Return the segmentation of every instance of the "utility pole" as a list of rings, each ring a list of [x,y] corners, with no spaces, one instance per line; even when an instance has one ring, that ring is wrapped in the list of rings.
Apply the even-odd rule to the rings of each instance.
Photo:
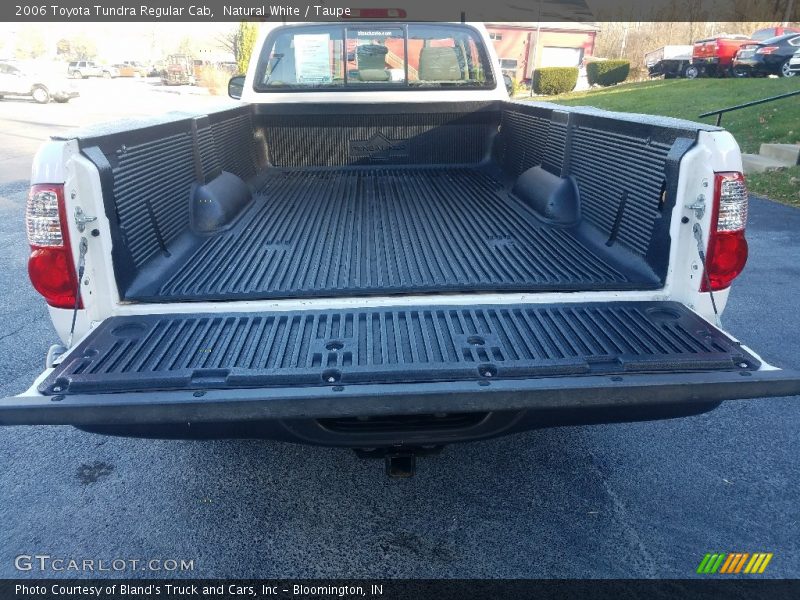
[[[627,40],[630,24],[629,22],[625,22],[623,26],[623,35],[619,54],[619,58],[623,58],[627,44]]]
[[[535,42],[533,45],[532,53],[531,57],[532,67],[530,74],[530,84],[529,97],[533,97],[534,91],[533,80],[534,82],[534,73],[536,69],[536,63],[538,51],[538,47],[540,38],[541,26],[542,4],[542,0],[538,0],[538,10],[536,34]]]
[[[793,15],[793,11],[795,2],[795,0],[788,0],[785,13],[784,15],[784,19],[781,25],[784,27],[788,26]]]

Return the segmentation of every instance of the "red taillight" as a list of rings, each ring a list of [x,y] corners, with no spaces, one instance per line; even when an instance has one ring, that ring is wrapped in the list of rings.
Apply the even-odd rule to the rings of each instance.
[[[748,194],[742,173],[737,172],[715,173],[714,205],[711,222],[711,229],[706,254],[706,275],[700,287],[702,292],[725,290],[743,270],[748,256],[748,248],[745,236],[745,228],[748,210]]]
[[[64,192],[62,185],[45,184],[32,186],[29,193],[26,210],[26,224],[31,253],[28,264],[29,276],[34,288],[43,296],[49,305],[59,308],[74,308],[76,299],[77,277],[70,247],[65,213]]]
[[[776,46],[766,46],[757,49],[755,54],[771,54],[780,49]]]

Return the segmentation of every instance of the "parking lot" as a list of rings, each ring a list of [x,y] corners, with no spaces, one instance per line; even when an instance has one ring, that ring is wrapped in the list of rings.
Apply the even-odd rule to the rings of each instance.
[[[155,441],[102,437],[66,427],[0,427],[0,577],[64,575],[52,572],[19,573],[13,564],[20,553],[79,559],[194,560],[192,571],[169,574],[203,577],[345,577],[691,577],[706,552],[774,552],[766,577],[800,577],[800,479],[800,397],[729,402],[707,415],[671,421],[541,430],[505,438],[446,448],[441,455],[419,459],[416,478],[387,480],[382,462],[358,460],[351,451],[260,441]],[[77,80],[82,97],[65,104],[38,105],[28,100],[0,100],[0,347],[0,398],[22,392],[43,369],[47,347],[56,340],[43,302],[27,282],[27,252],[23,218],[30,163],[37,147],[47,136],[95,122],[144,116],[170,110],[204,110],[227,100],[203,95],[194,89],[162,89],[149,80]],[[798,299],[800,292],[800,210],[754,198],[748,230],[751,255],[746,272],[735,285],[723,321],[725,327],[773,364],[800,369]],[[119,573],[162,576],[164,572]]]

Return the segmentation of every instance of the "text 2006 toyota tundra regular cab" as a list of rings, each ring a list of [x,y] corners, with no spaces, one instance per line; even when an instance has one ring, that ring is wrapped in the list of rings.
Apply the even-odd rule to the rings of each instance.
[[[27,210],[31,281],[46,300],[63,345],[51,348],[46,369],[27,392],[0,401],[2,424],[71,424],[93,431],[155,437],[265,437],[399,453],[538,427],[672,417],[706,412],[725,400],[800,393],[799,374],[778,370],[720,328],[718,316],[747,258],[745,231],[748,202],[738,146],[727,131],[698,123],[591,109],[509,101],[485,29],[465,23],[348,23],[270,25],[264,32],[246,78],[230,82],[242,104],[210,114],[173,114],[157,121],[91,130],[51,140],[36,156]]]

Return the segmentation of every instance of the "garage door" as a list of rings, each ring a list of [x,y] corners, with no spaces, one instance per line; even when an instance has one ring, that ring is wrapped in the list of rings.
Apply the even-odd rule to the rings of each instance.
[[[582,58],[582,48],[552,47],[544,47],[542,51],[542,56],[540,64],[543,67],[572,67],[579,66]]]

